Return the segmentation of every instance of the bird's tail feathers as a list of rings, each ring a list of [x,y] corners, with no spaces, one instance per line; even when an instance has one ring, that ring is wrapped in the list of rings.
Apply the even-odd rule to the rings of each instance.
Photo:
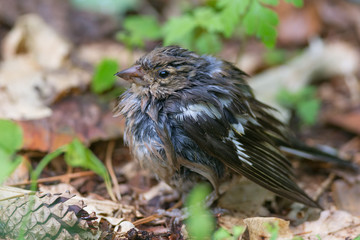
[[[314,161],[324,162],[332,164],[349,169],[351,169],[357,172],[360,172],[360,166],[348,160],[345,160],[337,156],[335,150],[328,147],[320,149],[315,147],[311,147],[297,141],[293,141],[289,144],[281,144],[280,149],[285,152],[290,154]]]

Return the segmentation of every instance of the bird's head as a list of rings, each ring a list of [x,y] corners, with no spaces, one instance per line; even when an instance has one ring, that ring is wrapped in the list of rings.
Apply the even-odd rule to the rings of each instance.
[[[207,68],[212,63],[206,57],[200,56],[186,49],[176,46],[165,47],[157,48],[139,59],[133,66],[118,73],[116,75],[123,79],[132,83],[131,91],[140,95],[151,95],[158,99],[162,99],[182,89],[190,87],[194,84],[194,80],[198,79],[200,75],[206,72],[209,72]]]

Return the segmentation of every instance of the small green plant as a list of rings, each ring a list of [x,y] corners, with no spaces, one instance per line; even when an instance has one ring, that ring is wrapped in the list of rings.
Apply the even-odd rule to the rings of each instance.
[[[270,234],[270,239],[268,240],[277,240],[278,238],[280,228],[279,227],[277,223],[269,223],[265,225],[266,229]],[[292,240],[304,240],[303,238],[299,236],[296,236],[291,239]]]
[[[112,59],[102,59],[96,66],[93,78],[91,84],[91,91],[102,96],[100,97],[107,102],[112,100],[121,95],[125,90],[123,87],[116,86],[115,83],[117,78],[114,74],[119,70],[119,67],[117,61]]]
[[[115,198],[112,191],[110,178],[108,173],[105,167],[101,161],[86,147],[77,139],[75,139],[71,142],[63,146],[48,154],[40,161],[35,170],[31,171],[31,177],[32,181],[31,190],[36,191],[36,181],[39,177],[44,168],[54,159],[64,153],[65,162],[70,166],[77,167],[81,167],[85,169],[89,169],[93,171],[103,178],[108,192],[112,199],[116,199]]]
[[[267,223],[266,225],[266,229],[270,234],[270,240],[276,240],[278,237],[279,231],[279,227],[277,223]]]
[[[207,0],[203,6],[190,6],[181,16],[171,17],[161,25],[152,16],[132,16],[127,18],[124,22],[124,30],[117,35],[117,39],[123,42],[130,47],[144,47],[144,40],[158,40],[162,39],[164,45],[178,44],[184,47],[204,53],[215,53],[222,49],[222,39],[232,37],[235,33],[244,32],[249,35],[257,36],[266,46],[271,48],[275,45],[277,34],[276,27],[279,21],[277,15],[270,7],[275,6],[279,4],[279,0],[221,0],[215,1]],[[303,0],[287,0],[286,2],[290,3],[297,7],[303,6]]]
[[[117,69],[119,69],[117,61],[110,59],[104,59],[98,63],[95,70],[91,84],[91,90],[95,93],[99,94],[103,92],[112,88],[116,80],[116,76],[113,75],[119,70]]]
[[[188,210],[189,216],[186,220],[186,225],[189,235],[191,239],[196,239],[200,240],[205,239],[211,239],[211,236],[215,228],[215,220],[214,218],[205,206],[205,202],[206,196],[210,193],[210,189],[208,185],[202,184],[198,184],[200,185],[196,185],[189,195],[186,202],[186,206]]]
[[[215,231],[212,237],[213,240],[235,240],[239,239],[240,235],[244,233],[245,229],[245,227],[241,226],[234,226],[232,229],[232,234],[227,230],[223,228],[220,228]]]
[[[311,125],[315,124],[320,108],[320,100],[316,98],[316,88],[312,87],[313,86],[309,86],[304,88],[297,92],[293,93],[285,89],[283,89],[278,93],[277,98],[278,102],[284,106],[288,108],[294,109],[296,113],[300,118],[302,122],[306,125]]]
[[[265,52],[264,59],[266,64],[271,65],[277,65],[285,62],[287,58],[286,53],[288,53],[284,50],[280,49],[267,49],[269,50]]]
[[[125,19],[123,23],[124,31],[120,32],[116,35],[117,40],[123,42],[127,47],[131,49],[135,47],[144,47],[146,40],[156,40],[160,39],[161,35],[161,31],[160,26],[158,22],[154,16],[143,15],[141,16],[130,16]]]
[[[7,179],[16,168],[22,161],[22,157],[16,154],[16,153],[21,147],[23,143],[23,134],[22,130],[15,122],[8,120],[0,119],[0,160],[1,164],[0,173],[0,184]]]
[[[231,239],[231,234],[227,230],[223,228],[220,228],[216,230],[213,235],[213,240],[226,240]]]
[[[293,240],[305,240],[303,238],[299,236],[296,236],[291,239]]]
[[[215,218],[211,213],[206,207],[206,198],[210,193],[210,189],[209,185],[205,184],[197,184],[190,193],[185,204],[189,214],[189,216],[186,220],[186,227],[189,233],[190,239],[199,239],[228,240],[236,240],[246,229],[242,226],[234,226],[232,230],[232,234],[224,228],[220,228],[215,231]]]
[[[106,187],[111,198],[115,200],[115,196],[113,195],[111,183],[110,178],[108,172],[106,168],[100,160],[93,154],[91,150],[84,146],[79,140],[76,139],[63,147],[65,155],[65,160],[68,165],[75,167],[81,167],[87,169],[89,169],[93,171],[104,179]]]

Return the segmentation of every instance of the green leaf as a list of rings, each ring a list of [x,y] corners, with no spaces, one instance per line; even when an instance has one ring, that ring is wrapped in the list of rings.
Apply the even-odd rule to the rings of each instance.
[[[279,1],[280,0],[259,0],[260,2],[266,4],[274,6],[278,5]]]
[[[186,15],[176,18],[172,18],[168,21],[165,24],[163,28],[164,44],[165,45],[177,44],[181,44],[182,46],[187,47],[191,46],[191,39],[193,39],[194,35],[194,30],[196,26],[196,23],[193,17],[188,15]]]
[[[239,239],[239,236],[244,233],[245,229],[245,227],[243,226],[234,226],[232,230],[233,230],[233,233],[234,239]]]
[[[297,100],[294,96],[294,93],[292,93],[286,89],[284,88],[281,88],[277,94],[276,98],[279,103],[284,106],[288,108],[290,108],[294,107]]]
[[[161,32],[159,24],[157,20],[154,16],[148,15],[143,15],[141,16],[131,16],[126,18],[124,22],[124,28],[134,35],[137,35],[146,39],[150,40],[154,40],[158,39],[161,35]]]
[[[253,2],[250,6],[248,13],[245,16],[242,23],[245,29],[246,33],[250,35],[254,35],[255,34],[258,27],[258,17],[256,13],[256,5],[253,3],[256,1],[253,1]]]
[[[211,33],[204,33],[198,37],[196,42],[195,43],[196,49],[201,53],[214,53],[220,51],[222,47],[222,44],[220,39],[218,36],[218,35]]]
[[[275,223],[269,222],[271,223],[267,223],[266,226],[267,231],[269,232],[271,236],[270,235],[270,240],[276,240],[278,237],[279,231],[279,227],[277,223]]]
[[[221,13],[221,20],[223,24],[223,31],[222,31],[225,37],[228,38],[233,34],[235,28],[239,21],[239,17],[235,12],[234,10],[230,8],[225,8]]]
[[[75,139],[66,147],[65,156],[65,161],[66,161],[68,165],[75,167],[81,167],[89,169],[93,171],[104,178],[107,174],[107,171],[105,167],[101,161],[87,148],[82,144],[79,140]]]
[[[223,29],[222,19],[220,17],[212,8],[208,7],[199,7],[201,8],[196,8],[194,11],[194,18],[196,22],[196,25],[204,28],[205,29],[209,32],[221,32]]]
[[[229,232],[225,229],[224,228],[220,228],[214,232],[212,239],[215,240],[220,240],[229,239],[231,236]]]
[[[132,35],[126,32],[118,32],[116,35],[116,39],[121,42],[125,44],[129,49],[131,49],[135,47],[143,48],[145,44],[144,41],[144,39],[137,35]]]
[[[294,109],[304,124],[311,125],[315,123],[317,118],[318,113],[320,109],[320,101],[316,97],[316,88],[312,87],[313,86],[309,86],[304,88],[297,92],[293,93],[285,89],[280,90],[277,96],[277,100],[283,105],[289,108]]]
[[[303,0],[284,0],[287,2],[292,4],[296,7],[301,8],[299,7],[303,7]]]
[[[261,23],[259,28],[258,35],[261,39],[265,46],[269,48],[273,48],[275,45],[277,36],[277,32],[275,28],[266,24],[262,23]]]
[[[355,237],[354,240],[360,240],[360,235],[359,235]]]
[[[218,0],[217,3],[217,7],[221,9],[233,9],[235,14],[239,15],[243,14],[247,9],[250,0]],[[235,16],[230,16],[233,17]]]
[[[309,100],[300,102],[297,106],[297,109],[296,109],[303,122],[308,125],[312,125],[316,122],[319,110],[320,110],[320,104],[319,100],[315,99],[311,99]]]
[[[143,47],[146,40],[155,40],[160,39],[161,35],[161,29],[157,19],[153,16],[143,15],[138,16],[131,16],[127,17],[124,21],[124,31],[118,33],[116,37],[117,39],[126,44],[129,48],[136,47]]]
[[[215,228],[215,220],[209,211],[205,208],[204,203],[206,196],[210,193],[208,185],[202,184],[198,184],[200,185],[196,185],[189,195],[186,202],[187,209],[188,207],[189,216],[186,220],[186,226],[191,239],[200,239],[198,240],[206,239],[210,239],[211,235]]]
[[[285,62],[286,58],[286,51],[284,50],[278,49],[274,49],[270,50],[269,48],[268,52],[267,50],[264,57],[266,64],[271,65],[277,65]]]
[[[110,89],[114,84],[117,78],[113,75],[119,70],[118,64],[116,60],[108,59],[103,59],[96,67],[94,75],[91,83],[91,87],[92,91],[98,94]]]
[[[0,119],[0,149],[9,155],[13,154],[16,150],[20,149],[23,143],[23,134],[22,130],[17,124],[12,121],[8,120]]]
[[[258,11],[261,13],[261,18],[267,25],[275,27],[279,22],[278,16],[274,11],[264,7],[260,5],[261,6]]]
[[[277,33],[276,28],[278,21],[278,17],[276,13],[269,9],[264,7],[258,1],[253,1],[250,7],[248,12],[244,18],[243,25],[245,28],[246,33],[251,35],[255,35],[260,38],[265,45],[270,48],[274,46],[276,42]]]
[[[110,195],[112,195],[111,183],[109,175],[106,168],[100,160],[87,148],[78,140],[76,139],[66,146],[65,155],[65,160],[68,165],[75,167],[80,167],[92,170],[100,176],[105,180],[106,187]],[[112,196],[113,200],[116,198]]]
[[[220,17],[223,27],[222,32],[226,38],[230,38],[234,31],[234,30],[239,24],[242,15],[246,11],[249,4],[250,0],[219,0],[216,5],[220,10]]]
[[[44,168],[54,159],[63,153],[64,153],[66,146],[66,145],[59,148],[48,154],[43,158],[41,160],[34,171],[31,172],[31,179],[32,181],[31,186],[31,190],[35,191],[37,186],[36,181],[39,177]]]
[[[13,157],[7,153],[4,149],[0,148],[0,160],[1,164],[0,173],[0,184],[6,180],[18,166],[22,161],[23,159],[23,157],[19,156],[14,156],[15,159],[12,159]]]
[[[303,238],[299,236],[296,236],[291,239],[292,240],[305,240]],[[354,240],[355,240],[355,239],[354,238]]]

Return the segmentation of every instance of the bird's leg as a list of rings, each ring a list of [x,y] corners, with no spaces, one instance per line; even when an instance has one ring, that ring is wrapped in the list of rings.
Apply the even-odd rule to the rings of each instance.
[[[188,217],[188,212],[186,207],[180,209],[179,207],[181,207],[183,203],[182,199],[181,201],[177,202],[174,206],[166,210],[162,209],[159,209],[156,211],[158,215],[163,216],[172,217],[170,218],[175,218],[175,222],[179,222],[182,221]]]
[[[217,190],[218,189],[214,189],[210,194],[206,196],[205,201],[205,206],[208,208],[210,208],[213,204],[219,197],[219,194]]]
[[[165,203],[169,203],[173,202],[178,201],[180,197],[180,193],[178,191],[174,191],[170,194],[164,195],[160,197],[159,202],[160,200],[161,205]]]

